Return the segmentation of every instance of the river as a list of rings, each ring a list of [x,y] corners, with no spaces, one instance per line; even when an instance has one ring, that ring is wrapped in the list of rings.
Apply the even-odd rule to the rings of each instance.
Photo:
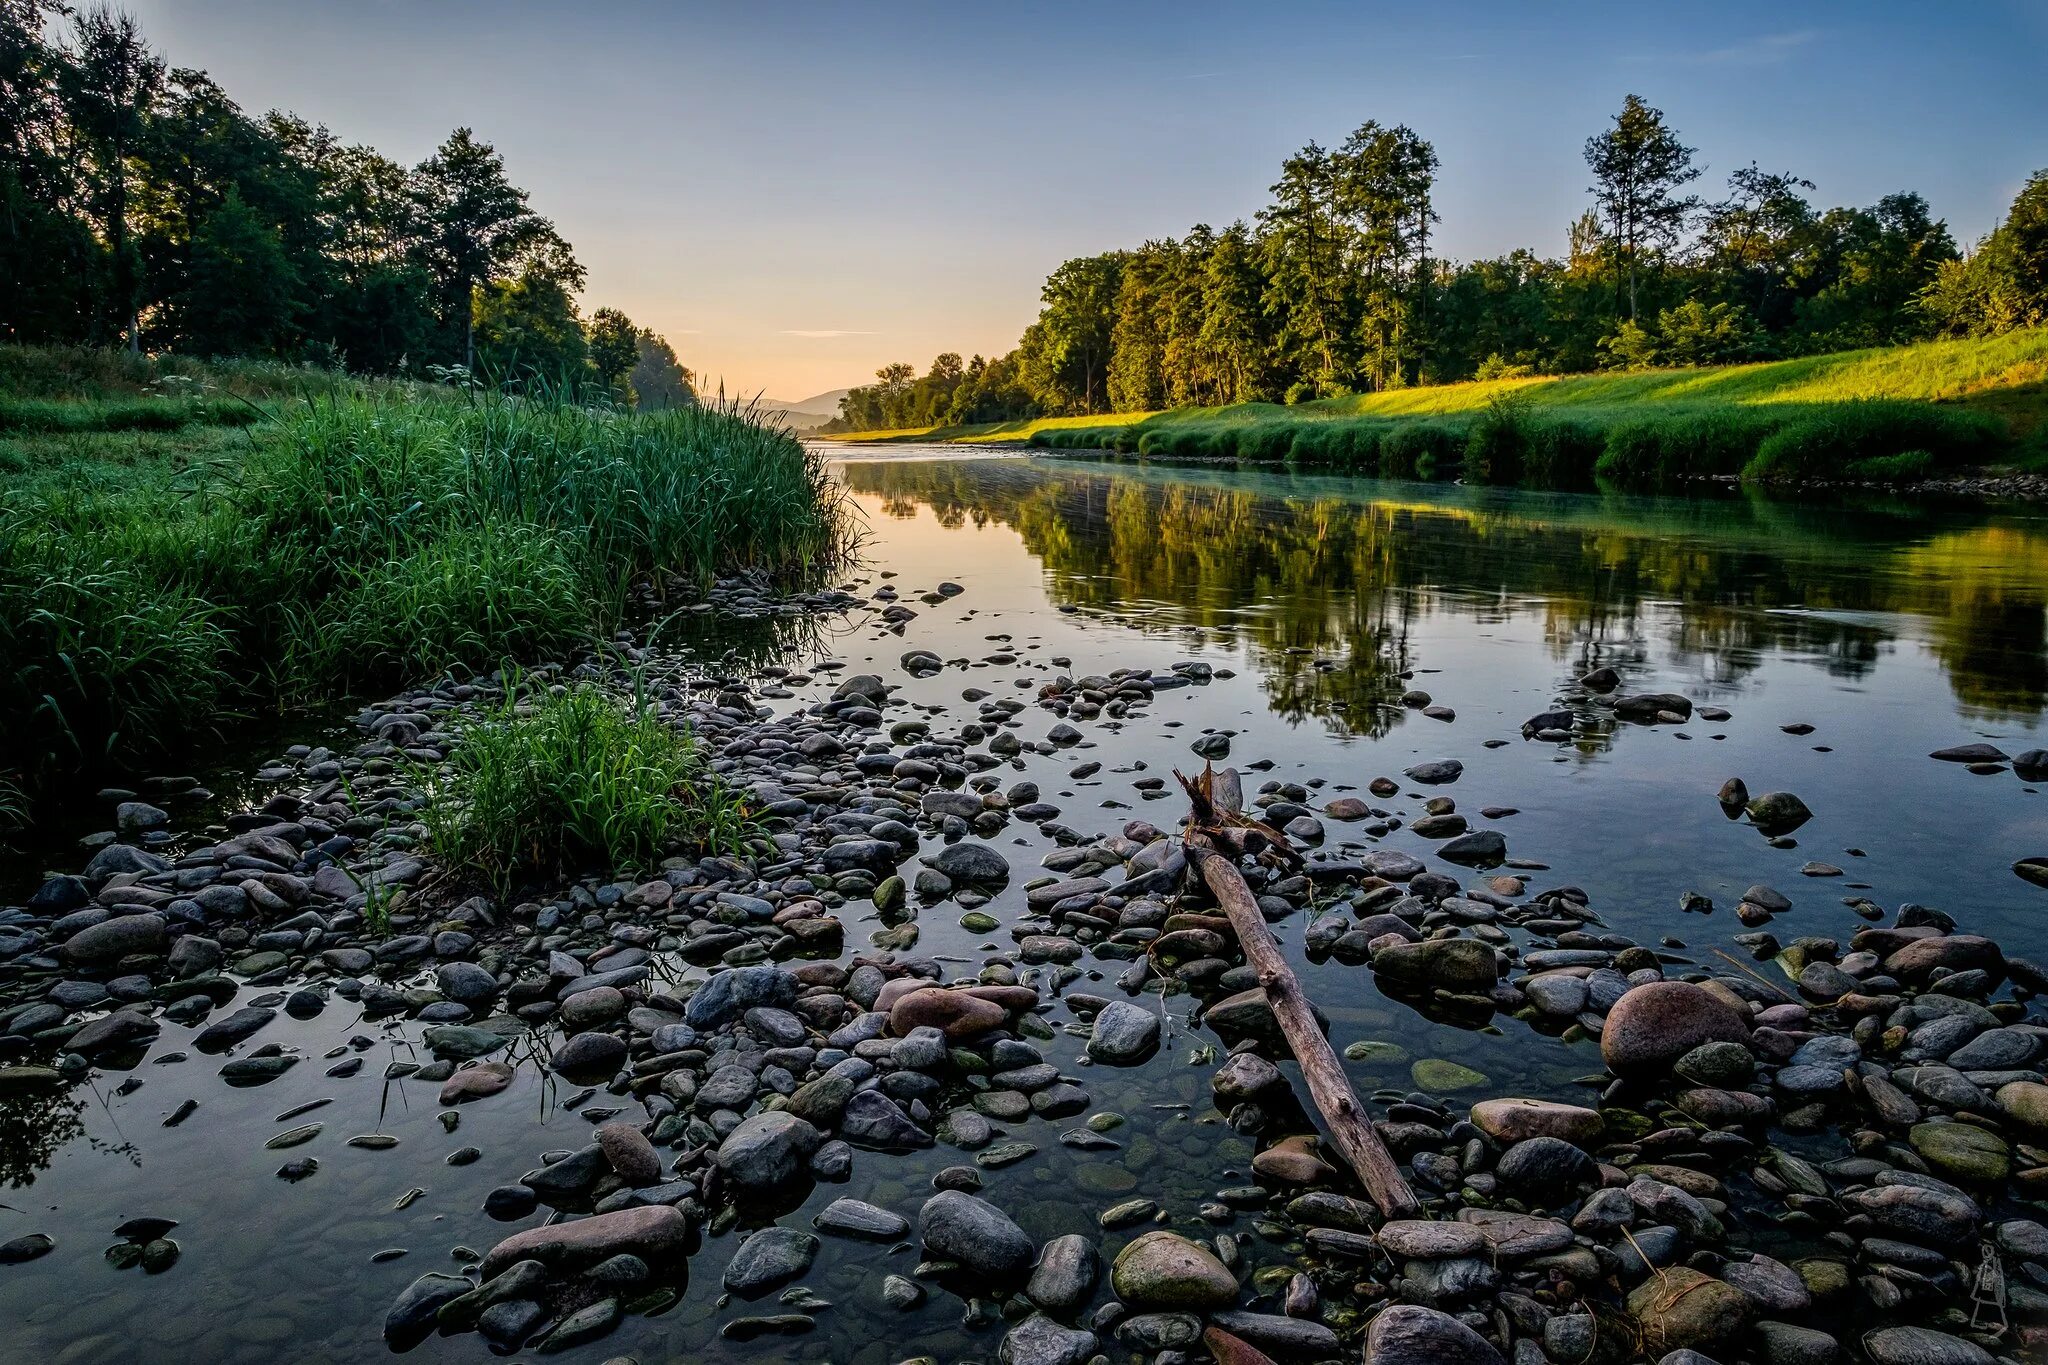
[[[2008,768],[1981,775],[1928,754],[1974,740],[2014,753],[2048,744],[2048,517],[2035,510],[1560,494],[889,448],[846,451],[838,470],[868,528],[859,591],[894,584],[917,613],[898,634],[870,623],[830,627],[779,662],[803,669],[826,655],[902,682],[901,698],[940,717],[959,711],[964,687],[1019,697],[1055,676],[1198,662],[1214,671],[1203,684],[1162,692],[1142,717],[1091,726],[1083,746],[1020,762],[1069,827],[1107,835],[1135,816],[1170,826],[1182,806],[1133,785],[1199,765],[1190,742],[1221,730],[1249,782],[1312,783],[1319,803],[1426,760],[1460,759],[1459,810],[1510,809],[1492,820],[1531,886],[1576,884],[1612,930],[1718,965],[1717,948],[1745,960],[1733,905],[1758,882],[1790,897],[1772,931],[1846,939],[1862,922],[1846,901],[1939,906],[2018,951],[2040,951],[2048,894],[2010,871],[2015,859],[2048,853],[2048,803]],[[356,1029],[333,1008],[308,1023],[281,1018],[264,1037],[319,1055],[368,1034],[371,1065],[349,1082],[307,1064],[256,1090],[198,1084],[172,1057],[188,1030],[169,1025],[129,1087],[104,1074],[56,1099],[0,1099],[0,1241],[46,1226],[59,1249],[28,1265],[0,1269],[0,1360],[99,1361],[170,1352],[193,1360],[380,1359],[384,1310],[424,1270],[458,1270],[450,1245],[486,1250],[505,1232],[479,1204],[547,1149],[581,1146],[591,1126],[536,1069],[444,1132],[431,1092],[375,1079],[418,1030]],[[1037,1237],[1088,1230],[1109,1204],[1149,1196],[1184,1227],[1219,1188],[1245,1183],[1252,1148],[1209,1104],[1212,1037],[1186,1029],[1181,996],[1161,1054],[1130,1072],[1080,1067],[1079,1039],[1062,1032],[1045,1045],[1052,1060],[1086,1075],[1095,1110],[1124,1115],[1116,1152],[1080,1152],[1055,1140],[1074,1120],[1018,1124],[1037,1154],[984,1175],[988,1195]],[[707,1236],[679,1302],[574,1353],[652,1361],[993,1359],[994,1315],[938,1293],[903,1314],[879,1308],[880,1277],[911,1272],[917,1251],[829,1239],[804,1286],[828,1302],[811,1337],[726,1341],[718,1279],[735,1234]],[[1411,1090],[1413,1061],[1443,1058],[1483,1074],[1469,1093],[1581,1098],[1600,1053],[1590,1039],[1432,1019],[1380,994],[1366,969],[1296,956],[1338,1048],[1376,1042],[1348,1063],[1361,1094]],[[1678,692],[1728,718],[1651,726],[1601,721],[1567,743],[1523,738],[1522,725],[1591,668],[1618,670],[1626,692]],[[849,1186],[823,1186],[785,1222],[795,1226],[844,1193],[913,1215],[935,1171],[966,1159],[945,1146],[903,1158],[862,1154]],[[143,1213],[178,1218],[183,1259],[161,1276],[105,1263],[115,1223]],[[1721,810],[1714,793],[1729,778],[1803,797],[1813,819],[1777,842]],[[294,1185],[275,1179],[277,1115],[329,1097],[319,1176]],[[1000,937],[969,932],[944,905],[925,911],[920,951],[972,963]],[[999,844],[1020,870],[1055,846],[1036,826],[1013,824]],[[428,1339],[409,1359],[480,1360],[479,1338]],[[950,661],[937,675],[903,679],[896,659],[918,648]],[[392,1152],[342,1147],[340,1136],[375,1129],[400,1139]],[[1003,919],[1023,906],[1021,877],[986,908]],[[1285,1265],[1288,1249],[1252,1238],[1254,1265]],[[161,1118],[190,1095],[202,1108],[174,1129]],[[877,925],[848,905],[849,947]],[[440,1163],[458,1145],[482,1149],[474,1165]],[[1712,914],[1681,912],[1686,892],[1712,899]],[[49,849],[41,861],[74,866],[83,856]],[[1122,964],[1082,962],[1106,979]],[[825,695],[828,679],[784,705]]]

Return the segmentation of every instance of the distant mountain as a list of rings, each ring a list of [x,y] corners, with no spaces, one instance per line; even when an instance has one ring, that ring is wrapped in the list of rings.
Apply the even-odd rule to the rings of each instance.
[[[845,387],[818,394],[800,401],[790,401],[765,398],[760,401],[763,408],[828,417],[838,416],[839,402],[850,392]]]
[[[844,387],[797,401],[762,398],[756,406],[758,414],[765,420],[776,420],[796,431],[814,430],[838,415],[840,401],[849,392]]]

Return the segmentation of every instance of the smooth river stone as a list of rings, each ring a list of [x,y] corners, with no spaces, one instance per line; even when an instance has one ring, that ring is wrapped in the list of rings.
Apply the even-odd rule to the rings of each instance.
[[[635,1255],[644,1260],[659,1261],[682,1253],[690,1233],[690,1220],[674,1206],[656,1205],[626,1209],[521,1231],[499,1243],[484,1258],[481,1268],[485,1280],[520,1260],[534,1260],[560,1271],[582,1271],[622,1253]]]
[[[1598,1142],[1605,1132],[1604,1119],[1597,1111],[1563,1103],[1525,1098],[1498,1098],[1479,1102],[1472,1107],[1470,1116],[1473,1124],[1498,1141],[1509,1145],[1534,1137],[1543,1136],[1554,1137],[1581,1147],[1590,1147]]]

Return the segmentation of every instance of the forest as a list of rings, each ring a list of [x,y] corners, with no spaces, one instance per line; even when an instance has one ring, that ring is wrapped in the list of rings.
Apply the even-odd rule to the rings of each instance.
[[[1009,354],[991,359],[940,354],[922,376],[910,364],[891,364],[845,398],[836,430],[877,431],[1067,415],[1328,399],[1465,380],[1709,365],[1806,356],[1939,338],[1990,336],[2048,322],[2048,169],[2028,178],[2000,227],[1966,251],[1921,194],[1901,190],[1866,206],[1817,207],[1814,182],[1793,171],[1739,166],[1716,195],[1703,192],[1707,169],[1659,110],[1634,94],[1584,148],[1591,203],[1570,228],[1563,260],[1519,249],[1497,258],[1459,263],[1431,255],[1438,154],[1413,128],[1367,122],[1331,149],[1313,142],[1285,161],[1256,220],[1063,262],[1043,284],[1041,312]]]
[[[366,374],[442,378],[471,374],[498,384],[565,386],[655,408],[691,402],[691,378],[665,340],[611,307],[581,316],[575,298],[586,278],[570,244],[509,177],[501,155],[467,128],[454,129],[431,156],[410,167],[282,111],[250,116],[205,71],[172,66],[153,50],[132,17],[99,7],[71,15],[58,0],[0,0],[0,341],[292,361]]]

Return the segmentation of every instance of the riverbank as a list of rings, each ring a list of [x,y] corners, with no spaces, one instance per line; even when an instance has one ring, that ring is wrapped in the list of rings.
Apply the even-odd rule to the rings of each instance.
[[[1699,791],[1700,817],[1743,836],[1735,958],[1619,928],[1639,907],[1599,890],[1612,852],[1547,848],[1505,759],[1759,729],[1755,720],[1663,690],[1635,664],[1592,669],[1549,694],[1549,705],[1461,761],[1441,756],[1469,705],[1455,676],[1401,699],[1437,756],[1278,772],[1252,734],[1177,728],[1230,671],[1170,652],[1094,674],[1032,642],[944,658],[926,623],[1003,612],[999,589],[883,573],[851,598],[789,603],[736,583],[706,599],[706,616],[811,617],[850,647],[791,666],[674,661],[628,637],[533,679],[648,698],[752,808],[755,827],[725,853],[592,867],[500,896],[465,882],[433,852],[427,781],[497,712],[494,680],[407,691],[360,714],[354,744],[283,753],[260,774],[270,794],[218,830],[104,847],[78,877],[54,877],[0,927],[0,1106],[21,1178],[85,1133],[69,1090],[98,1079],[146,1161],[85,1218],[88,1190],[60,1184],[7,1227],[0,1291],[26,1340],[126,1353],[138,1330],[220,1360],[465,1343],[606,1355],[666,1343],[696,1355],[849,1359],[1132,1360],[1205,1350],[1220,1360],[1581,1361],[1696,1350],[1726,1362],[2026,1360],[2044,1322],[2043,969],[1934,911],[1776,889],[1843,877],[1794,846],[1833,817],[1829,793]],[[1237,766],[1268,830],[1240,862],[1425,1209],[1385,1222],[1319,1141],[1251,972],[1184,866],[1170,777],[1138,753]],[[1980,751],[1907,759],[2009,790],[2038,778],[2039,756]],[[1504,1087],[1487,1053],[1442,1049],[1474,1028],[1547,1060]],[[2000,1257],[2006,1318],[1973,1322],[1967,1288],[1989,1246]],[[1715,920],[1693,872],[1665,888],[1701,937]],[[195,1141],[208,1164],[203,1187],[160,1159]],[[160,1298],[206,1283],[189,1313]]]
[[[756,426],[737,413],[699,407],[640,413],[259,365],[207,367],[79,352],[0,349],[0,466],[0,660],[0,777],[27,794],[9,803],[17,820],[36,791],[147,761],[175,762],[237,715],[457,672],[476,672],[606,635],[634,610],[657,607],[671,577],[700,586],[716,573],[750,568],[797,578],[824,574],[843,559],[848,532],[818,461],[787,435]]]
[[[2030,471],[2048,461],[2048,331],[2037,329],[1982,340],[1948,341],[1744,366],[1497,380],[1313,401],[1290,407],[1269,404],[1033,420],[919,431],[833,434],[822,439],[856,442],[1027,443],[1033,447],[1276,463],[1394,477],[1449,478],[1553,488],[1591,487],[1595,481],[1653,487],[1701,477],[1734,477],[1760,484],[1802,484],[1826,478],[1906,484],[1996,465],[1998,474]]]

